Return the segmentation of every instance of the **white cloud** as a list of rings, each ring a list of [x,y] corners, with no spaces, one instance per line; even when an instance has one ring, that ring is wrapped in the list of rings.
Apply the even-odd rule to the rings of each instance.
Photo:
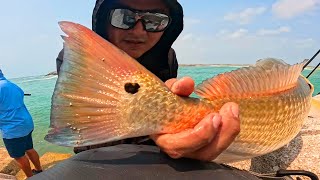
[[[277,0],[272,6],[272,11],[275,16],[279,18],[285,19],[289,19],[302,14],[312,11],[316,9],[316,7],[320,5],[320,0]]]
[[[248,33],[248,30],[246,29],[242,29],[242,28],[238,30],[236,30],[236,31],[231,33],[227,35],[226,36],[226,37],[231,39],[240,38],[244,36]]]
[[[292,64],[299,62],[303,59],[310,58],[310,56],[314,54],[314,51],[319,49],[316,39],[307,38],[305,39],[296,38],[292,37],[290,38],[282,36],[255,36],[254,34],[250,34],[246,29],[234,31],[224,30],[215,35],[206,35],[199,33],[195,33],[191,36],[187,33],[183,33],[182,36],[187,38],[178,38],[173,47],[176,51],[179,63],[182,64],[242,64],[255,63],[256,60],[263,58],[270,57],[279,58],[285,60],[287,63]],[[229,38],[231,37],[240,37],[238,38]]]
[[[248,35],[248,30],[243,28],[241,28],[239,29],[234,31],[230,31],[225,29],[219,31],[215,36],[216,38],[229,39],[234,39],[244,37]]]
[[[277,28],[279,29],[262,29],[257,32],[258,35],[262,36],[273,35],[277,35],[283,33],[287,33],[291,31],[291,28],[286,26],[282,26],[282,27]]]
[[[248,24],[257,16],[263,14],[266,10],[266,8],[264,7],[259,7],[255,8],[248,8],[240,12],[236,13],[230,13],[225,16],[224,19],[228,21],[233,21],[242,24]]]
[[[222,30],[220,30],[216,35],[216,37],[224,37],[230,32],[228,30],[224,29]]]

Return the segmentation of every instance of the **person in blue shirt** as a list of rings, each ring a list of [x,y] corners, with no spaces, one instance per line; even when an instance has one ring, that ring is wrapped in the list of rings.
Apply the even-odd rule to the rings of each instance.
[[[43,171],[40,162],[38,153],[33,148],[32,133],[34,126],[32,118],[24,103],[24,93],[22,89],[15,84],[6,79],[0,68],[0,131],[6,148],[10,156],[16,160],[19,166],[23,171],[27,177],[31,177],[33,175]],[[36,169],[32,170],[29,162],[29,158],[34,165]]]

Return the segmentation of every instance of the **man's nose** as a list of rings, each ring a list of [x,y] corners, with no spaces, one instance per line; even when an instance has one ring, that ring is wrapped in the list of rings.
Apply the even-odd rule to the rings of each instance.
[[[145,32],[144,26],[141,20],[140,19],[132,29],[131,28],[132,33],[137,34],[146,34],[147,32],[146,30]]]

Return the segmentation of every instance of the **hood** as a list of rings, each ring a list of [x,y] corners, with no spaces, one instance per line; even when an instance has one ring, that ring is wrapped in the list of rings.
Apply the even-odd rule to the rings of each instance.
[[[168,54],[171,47],[174,42],[183,30],[183,10],[180,4],[175,0],[163,0],[166,4],[170,12],[170,16],[172,20],[170,25],[165,31],[163,35],[157,44],[152,48],[136,60],[157,76],[164,81],[170,78],[168,59]],[[112,8],[119,6],[118,0],[97,0],[93,11],[92,20],[92,29],[98,34],[104,38],[108,40],[106,34],[107,34],[106,29],[109,17],[109,13]]]

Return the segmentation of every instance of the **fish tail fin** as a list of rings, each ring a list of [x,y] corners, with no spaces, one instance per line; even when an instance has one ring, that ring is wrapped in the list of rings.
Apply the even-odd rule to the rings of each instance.
[[[45,138],[48,142],[64,146],[70,146],[74,147],[98,144],[127,138],[147,135],[153,133],[153,129],[139,129],[139,124],[133,127],[128,121],[128,110],[124,106],[129,95],[124,86],[128,83],[134,83],[136,75],[150,76],[160,83],[160,80],[128,55],[87,28],[81,25],[65,21],[59,23],[61,29],[65,32],[67,36],[63,36],[64,44],[64,59],[54,91],[51,108],[50,127],[51,128]]]

